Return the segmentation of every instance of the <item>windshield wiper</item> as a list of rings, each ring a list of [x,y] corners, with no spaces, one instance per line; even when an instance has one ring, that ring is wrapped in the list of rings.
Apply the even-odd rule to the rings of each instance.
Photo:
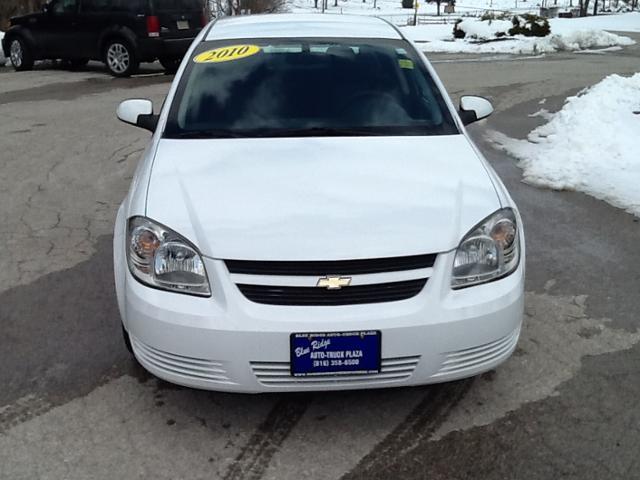
[[[205,129],[172,133],[168,135],[169,138],[190,139],[211,139],[220,138],[224,139],[239,138],[266,138],[309,137],[333,137],[356,136],[386,136],[396,134],[399,127],[379,127],[319,127],[297,128],[266,128],[239,130],[236,131],[223,129]],[[421,134],[424,132],[416,132],[416,134]]]
[[[170,138],[189,139],[203,139],[226,138],[247,138],[251,136],[245,133],[222,129],[204,129],[202,130],[186,131],[170,134]]]

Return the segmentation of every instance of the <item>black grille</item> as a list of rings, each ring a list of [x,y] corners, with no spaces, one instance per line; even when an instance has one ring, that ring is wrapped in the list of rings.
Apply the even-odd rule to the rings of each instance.
[[[257,303],[273,305],[318,306],[332,306],[362,304],[389,302],[408,299],[417,295],[424,288],[427,278],[421,279],[389,283],[352,286],[340,289],[332,290],[316,287],[298,287],[238,284],[238,289],[250,300]]]
[[[225,262],[230,273],[257,275],[321,276],[330,275],[351,275],[382,273],[394,272],[433,267],[437,254],[357,260],[327,261],[261,261],[227,260]]]

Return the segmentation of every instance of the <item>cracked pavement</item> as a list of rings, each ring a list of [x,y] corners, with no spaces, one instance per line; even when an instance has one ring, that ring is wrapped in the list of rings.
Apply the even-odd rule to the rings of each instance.
[[[565,98],[613,73],[628,75],[640,69],[640,45],[603,55],[556,54],[534,59],[497,58],[487,62],[460,55],[431,55],[433,62],[454,100],[462,93],[486,95],[494,102],[497,113],[469,130],[503,179],[522,211],[527,235],[528,263],[525,325],[516,353],[500,368],[476,378],[428,387],[334,393],[282,395],[234,395],[179,388],[155,379],[132,362],[122,344],[112,279],[111,248],[113,220],[149,134],[116,121],[115,108],[126,97],[148,97],[160,105],[172,79],[148,67],[149,76],[117,81],[106,76],[96,64],[74,74],[50,67],[20,74],[0,69],[0,318],[0,479],[103,479],[118,478],[199,479],[344,479],[431,478],[440,479],[639,478],[640,420],[640,334],[638,318],[640,275],[640,222],[632,216],[580,193],[542,190],[523,184],[514,160],[493,148],[485,135],[494,130],[519,139],[545,120],[532,116],[543,98],[548,111],[558,110]]]

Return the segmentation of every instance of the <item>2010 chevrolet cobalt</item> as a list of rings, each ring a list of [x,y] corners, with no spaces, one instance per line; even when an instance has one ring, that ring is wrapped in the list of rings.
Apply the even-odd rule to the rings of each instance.
[[[127,100],[118,107],[119,119],[155,132],[116,219],[114,244],[115,278],[125,340],[139,362],[156,376],[178,384],[207,389],[246,392],[368,388],[426,384],[472,376],[495,367],[511,355],[518,340],[523,315],[524,241],[520,216],[504,186],[471,141],[463,125],[487,116],[493,111],[487,99],[464,96],[456,110],[427,60],[395,27],[375,17],[274,15],[259,17],[237,17],[215,22],[203,30],[184,60],[158,116],[148,100]]]

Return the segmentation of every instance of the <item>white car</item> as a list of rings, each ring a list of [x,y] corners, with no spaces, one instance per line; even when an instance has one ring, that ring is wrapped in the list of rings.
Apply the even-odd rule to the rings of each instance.
[[[464,125],[490,115],[491,104],[481,97],[463,97],[456,110],[425,56],[392,25],[374,17],[330,15],[270,15],[229,18],[210,24],[195,41],[180,68],[158,116],[149,100],[127,100],[118,107],[119,119],[154,132],[117,216],[114,241],[115,281],[125,341],[145,369],[168,382],[205,389],[244,392],[358,389],[417,385],[454,380],[491,370],[510,356],[518,340],[523,316],[524,242],[521,218],[505,187],[466,133]]]

